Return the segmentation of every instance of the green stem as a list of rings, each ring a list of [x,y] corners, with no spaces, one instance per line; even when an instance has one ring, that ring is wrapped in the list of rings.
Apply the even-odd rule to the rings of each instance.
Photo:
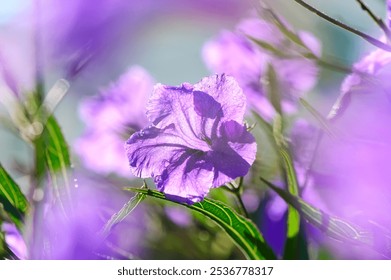
[[[249,215],[247,210],[242,199],[242,193],[243,181],[243,177],[241,177],[239,178],[239,182],[237,185],[235,181],[228,183],[231,186],[225,185],[223,185],[222,188],[233,194],[237,200],[239,207],[240,208],[243,215],[247,218],[249,218]]]
[[[246,218],[249,218],[249,215],[247,210],[244,204],[240,193],[236,192],[235,191],[235,195],[238,201],[240,207],[243,213]]]
[[[335,25],[352,33],[360,37],[375,46],[384,50],[384,51],[391,52],[391,46],[390,46],[371,36],[358,30],[351,27],[333,18],[318,10],[304,1],[300,0],[294,0],[294,1],[308,10],[313,13]]]
[[[368,14],[377,25],[382,29],[386,36],[389,42],[391,39],[391,33],[390,31],[381,18],[377,17],[364,2],[360,0],[356,0],[360,6],[362,10],[363,10],[368,13]]]

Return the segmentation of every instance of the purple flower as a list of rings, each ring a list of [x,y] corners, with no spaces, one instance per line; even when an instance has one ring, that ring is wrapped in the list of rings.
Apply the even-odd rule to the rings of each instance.
[[[44,46],[51,63],[59,64],[63,69],[67,78],[71,78],[84,68],[92,65],[94,69],[98,68],[107,70],[111,63],[117,62],[119,51],[130,42],[127,41],[135,34],[142,23],[155,11],[153,1],[147,0],[143,1],[101,0],[97,1],[93,0],[70,0],[65,2],[57,0],[46,1],[40,0],[35,0],[38,10],[34,16],[40,20],[39,28]]]
[[[49,192],[40,206],[39,218],[35,222],[34,234],[28,248],[29,259],[91,259],[122,258],[146,257],[143,242],[146,237],[146,227],[149,222],[146,212],[142,205],[138,207],[120,223],[115,226],[107,237],[103,235],[102,231],[106,223],[112,215],[119,211],[129,198],[123,192],[108,184],[103,185],[97,181],[79,177],[78,182],[78,188],[71,189],[72,205],[56,203],[50,198]]]
[[[146,128],[132,135],[126,143],[126,148],[132,173],[137,176],[144,178],[153,177],[158,189],[177,200],[193,203],[202,200],[211,188],[218,187],[240,176],[245,176],[255,159],[256,145],[254,137],[248,132],[243,124],[246,99],[241,89],[233,77],[222,75],[215,75],[203,79],[195,85],[185,83],[178,87],[159,84],[155,86],[154,92],[149,101],[147,115],[152,124]]]
[[[81,117],[87,124],[87,133],[77,141],[75,147],[84,164],[90,169],[102,174],[115,173],[124,176],[128,176],[129,172],[128,163],[123,145],[124,142],[129,135],[145,126],[148,122],[144,112],[148,98],[153,89],[153,81],[150,75],[141,67],[135,66],[127,71],[118,81],[102,92],[99,97],[85,101],[81,107]]]
[[[1,229],[5,234],[5,241],[12,252],[20,259],[25,259],[27,256],[27,249],[26,244],[21,234],[14,224],[4,223],[1,225]]]
[[[374,231],[376,236],[389,235],[388,231],[391,227],[391,222],[389,215],[391,208],[391,191],[389,183],[391,179],[390,167],[391,147],[391,129],[389,124],[391,117],[391,84],[390,80],[391,70],[391,54],[381,49],[377,49],[362,59],[353,66],[356,72],[348,76],[344,81],[341,88],[341,95],[329,115],[331,128],[337,133],[338,139],[322,138],[314,165],[314,169],[317,173],[315,184],[322,194],[323,199],[332,213]],[[345,258],[379,258],[379,255],[369,256],[367,250],[348,250],[340,254]],[[389,229],[385,231],[380,228]]]
[[[276,26],[269,22],[256,18],[245,20],[239,24],[235,32],[223,31],[219,37],[205,44],[203,51],[203,56],[207,65],[212,71],[226,73],[235,77],[242,88],[248,99],[249,105],[252,109],[256,110],[265,117],[269,118],[273,116],[274,110],[265,95],[265,86],[262,81],[265,80],[269,63],[273,66],[277,74],[283,95],[283,105],[285,110],[289,111],[296,100],[298,96],[311,89],[315,85],[317,74],[317,68],[315,62],[304,58],[302,55],[303,50],[297,46],[290,43]],[[249,39],[248,36],[269,43],[286,54],[289,58],[278,57],[275,55],[262,49]],[[320,55],[320,44],[314,37],[302,31],[299,35],[301,39],[310,50],[317,55]]]
[[[187,227],[191,225],[192,221],[192,217],[190,213],[183,208],[175,207],[166,207],[164,208],[164,212],[169,219],[178,226],[183,227]]]

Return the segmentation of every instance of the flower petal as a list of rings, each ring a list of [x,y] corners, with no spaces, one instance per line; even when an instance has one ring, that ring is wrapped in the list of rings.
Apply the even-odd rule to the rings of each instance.
[[[244,126],[234,121],[223,122],[220,128],[220,137],[213,141],[213,150],[208,153],[208,161],[212,163],[214,167],[214,172],[213,187],[218,187],[239,177],[246,175],[248,172],[255,159],[257,148],[255,138],[248,132]]]

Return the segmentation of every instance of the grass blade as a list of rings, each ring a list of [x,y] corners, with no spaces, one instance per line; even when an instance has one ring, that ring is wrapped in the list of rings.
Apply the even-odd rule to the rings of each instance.
[[[287,228],[287,237],[284,250],[284,259],[299,259],[300,257],[299,253],[300,253],[299,247],[300,239],[300,216],[297,210],[294,207],[290,206],[288,207]],[[299,191],[296,174],[293,163],[292,159],[287,149],[280,147],[280,152],[282,160],[284,164],[285,172],[288,185],[288,189],[289,193],[298,197]]]
[[[12,251],[8,246],[6,242],[5,241],[5,235],[4,233],[0,231],[0,260],[17,260],[18,258]],[[0,224],[0,230],[1,228],[1,222]]]
[[[179,204],[204,215],[211,219],[219,225],[232,239],[248,259],[274,259],[276,258],[273,252],[265,242],[262,235],[254,224],[248,219],[238,214],[228,206],[220,202],[209,199],[205,199],[201,202],[196,203],[192,205],[185,204],[169,200],[163,193],[147,189],[131,188],[126,189],[126,190],[140,193],[145,195]]]
[[[369,247],[375,251],[388,258],[391,258],[391,233],[378,227],[371,229],[367,229],[335,216],[329,215],[307,203],[298,197],[291,194],[284,190],[261,178],[261,179],[267,186],[273,190],[289,204],[296,209],[305,220],[321,230],[330,237],[340,241],[356,245],[359,245]]]
[[[279,85],[277,75],[272,65],[270,64],[269,63],[267,70],[268,94],[268,98],[271,103],[278,114],[282,115],[281,98]]]
[[[0,204],[2,204],[6,213],[8,214],[10,218],[20,230],[22,226],[24,217],[27,211],[28,207],[28,202],[26,198],[22,192],[19,187],[11,177],[6,171],[0,163]]]
[[[124,220],[138,205],[141,201],[145,199],[146,195],[142,193],[138,193],[133,197],[123,206],[119,212],[115,213],[105,225],[102,231],[102,234],[104,238],[108,236],[109,235],[112,228],[117,224]]]

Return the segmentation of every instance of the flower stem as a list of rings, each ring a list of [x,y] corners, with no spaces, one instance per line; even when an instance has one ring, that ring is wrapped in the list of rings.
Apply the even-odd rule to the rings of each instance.
[[[391,34],[390,30],[385,24],[381,18],[377,17],[365,3],[361,0],[356,0],[360,6],[362,10],[363,10],[368,13],[368,14],[377,25],[382,29],[386,36],[389,42],[391,39]]]
[[[249,218],[249,215],[242,199],[242,193],[243,181],[243,177],[240,177],[237,185],[235,181],[228,183],[228,185],[223,185],[222,188],[228,191],[233,194],[236,198],[240,209],[241,209],[242,214],[247,218]]]
[[[244,204],[240,193],[236,192],[235,195],[238,201],[240,207],[243,213],[246,218],[249,218],[249,215]]]
[[[360,37],[373,45],[386,51],[391,52],[391,46],[390,46],[371,36],[358,30],[351,27],[333,18],[318,10],[304,1],[300,0],[293,0],[297,3],[305,8],[311,12],[328,21],[333,24],[350,32]]]

